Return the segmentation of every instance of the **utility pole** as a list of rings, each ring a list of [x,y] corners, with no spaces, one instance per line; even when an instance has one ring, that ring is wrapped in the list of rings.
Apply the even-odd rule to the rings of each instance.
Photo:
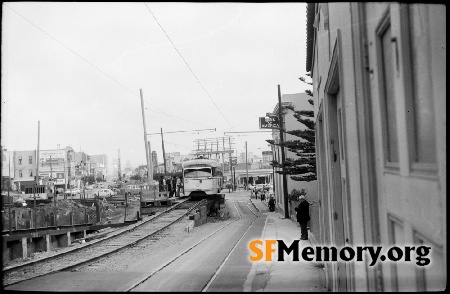
[[[38,142],[36,158],[36,178],[38,182],[39,180],[39,150],[40,134],[40,121],[38,121]]]
[[[246,166],[246,190],[248,190],[248,183],[249,179],[248,174],[248,166],[247,151],[247,141],[245,142],[245,146],[246,154],[245,152]]]
[[[8,155],[9,162],[8,177],[9,175],[8,188],[8,206],[9,228],[10,235],[12,235],[12,231],[11,214],[11,201],[10,196],[11,180],[11,176],[10,159],[11,155],[10,151]]]
[[[120,182],[122,180],[121,169],[120,153],[120,149],[118,149],[118,174]]]
[[[153,182],[153,160],[151,154],[151,144],[149,140],[148,142],[148,152],[149,160],[150,164],[148,172],[149,184],[152,182]],[[150,188],[150,185],[149,186]]]
[[[282,162],[283,164],[285,161],[285,154],[283,145],[284,141],[284,127],[282,111],[281,94],[280,85],[278,85],[278,103],[279,101],[278,109],[278,113],[280,125],[280,146],[281,150]],[[289,215],[288,199],[287,184],[287,180],[286,175],[284,172],[282,175],[283,180],[284,208],[285,214],[285,218],[290,218]]]
[[[163,154],[164,164],[164,175],[167,176],[166,160],[165,151],[164,145],[163,134],[162,128],[161,127],[161,131],[162,147]]]
[[[146,124],[144,110],[143,93],[141,88],[140,91],[141,102],[142,114],[144,131],[144,141],[146,153],[147,167],[148,170],[147,177],[148,182],[150,183],[150,174],[150,167],[151,167],[149,151],[149,141],[147,145],[147,139]]]
[[[37,219],[36,200],[36,194],[37,185],[39,182],[39,172],[38,174],[39,169],[39,165],[36,159],[36,174],[35,178],[34,197],[34,224],[36,232],[37,232]],[[40,121],[38,121],[38,139],[37,150],[36,154],[38,158],[39,155],[39,151],[40,135]]]

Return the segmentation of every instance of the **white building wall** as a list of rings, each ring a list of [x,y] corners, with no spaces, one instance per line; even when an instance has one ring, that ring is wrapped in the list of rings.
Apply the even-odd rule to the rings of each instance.
[[[391,21],[393,36],[397,36],[398,53],[393,52],[393,59],[407,60],[405,50],[409,43],[401,47],[410,26],[399,26],[406,7],[396,3],[320,3],[317,10],[312,71],[313,75],[316,127],[319,115],[323,118],[324,139],[316,144],[323,144],[325,157],[320,159],[328,171],[320,170],[324,178],[319,177],[323,196],[321,218],[327,239],[333,242],[336,232],[336,223],[333,219],[333,199],[336,195],[333,189],[333,146],[330,139],[330,132],[335,126],[331,118],[332,100],[337,99],[328,93],[336,73],[342,101],[342,144],[345,148],[345,163],[342,167],[345,179],[344,218],[343,222],[346,242],[349,246],[369,245],[376,233],[374,228],[379,227],[381,243],[388,247],[396,237],[397,243],[404,239],[411,244],[419,235],[436,248],[435,265],[426,269],[425,282],[418,275],[417,267],[392,266],[387,264],[377,267],[370,267],[363,263],[352,263],[344,268],[347,290],[365,291],[379,289],[387,291],[406,290],[416,291],[426,287],[438,287],[429,289],[438,289],[439,272],[446,272],[447,264],[439,262],[446,259],[446,221],[445,197],[446,185],[446,166],[441,159],[446,158],[445,131],[446,122],[445,115],[445,51],[440,50],[445,42],[445,9],[436,5],[428,5],[422,12],[421,23],[423,32],[429,32],[430,52],[422,51],[422,58],[430,58],[430,76],[423,68],[423,73],[431,78],[428,84],[433,99],[436,122],[435,126],[438,163],[434,178],[412,173],[409,154],[412,149],[407,130],[411,128],[406,111],[409,96],[404,93],[413,87],[404,86],[412,81],[401,77],[410,73],[404,69],[410,64],[406,60],[394,76],[396,111],[400,161],[398,171],[385,172],[383,145],[384,136],[382,130],[386,120],[382,118],[383,110],[379,107],[383,97],[380,91],[380,52],[375,35],[384,16]],[[342,290],[337,282],[339,277],[337,265],[326,266],[330,289],[336,291]],[[359,10],[364,9],[367,16],[366,22],[361,22]],[[374,157],[375,166],[367,166],[367,157]],[[324,23],[327,18],[325,10],[328,10],[329,29],[325,29]],[[338,59],[338,69],[334,73],[332,61]],[[363,145],[373,137],[373,146]],[[367,33],[369,37],[363,40],[361,31]],[[394,232],[393,218],[399,224]],[[376,213],[378,207],[377,219],[371,219],[371,215]],[[380,273],[384,283],[379,283],[378,277]],[[378,183],[376,187],[370,187],[370,182]],[[368,53],[367,59],[363,55],[365,49]],[[371,148],[375,150],[371,153],[366,152]],[[366,86],[364,78],[371,84]]]

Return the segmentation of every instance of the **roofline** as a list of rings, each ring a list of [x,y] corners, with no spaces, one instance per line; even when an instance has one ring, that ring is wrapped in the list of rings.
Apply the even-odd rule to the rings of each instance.
[[[306,39],[307,47],[306,69],[307,72],[310,72],[312,68],[313,51],[314,35],[314,30],[313,23],[314,25],[315,15],[316,3],[308,3],[307,6],[307,41]]]

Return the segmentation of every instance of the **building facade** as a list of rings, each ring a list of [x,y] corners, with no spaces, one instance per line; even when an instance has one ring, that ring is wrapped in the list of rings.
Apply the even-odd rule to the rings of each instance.
[[[265,163],[270,163],[273,159],[273,151],[262,151],[262,162]]]
[[[306,70],[311,73],[313,84],[317,160],[320,206],[320,243],[339,247],[379,245],[385,247],[409,245],[431,247],[429,266],[417,266],[415,262],[379,262],[371,267],[370,261],[325,263],[328,288],[333,291],[437,291],[446,289],[447,256],[446,207],[446,9],[445,5],[392,3],[310,3],[307,7],[307,55]]]
[[[2,157],[1,166],[1,180],[2,190],[15,189],[17,189],[16,188],[14,184],[14,155],[13,151],[9,151],[5,148],[2,145],[1,150],[1,159]]]
[[[72,187],[78,187],[78,182],[76,178],[76,158],[74,150],[68,146],[63,149],[39,150],[39,182],[42,184],[47,184],[47,182],[54,187],[68,189]]]
[[[20,190],[22,185],[30,185],[35,183],[36,169],[36,150],[31,150],[27,151],[13,151],[14,167],[14,180],[17,190]]]
[[[108,157],[104,154],[100,155],[92,155],[91,154],[90,159],[94,166],[95,163],[95,172],[96,176],[106,176],[108,171]]]

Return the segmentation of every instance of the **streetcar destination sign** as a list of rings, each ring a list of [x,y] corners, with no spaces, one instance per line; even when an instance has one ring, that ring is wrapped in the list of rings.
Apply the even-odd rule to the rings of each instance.
[[[260,129],[273,129],[280,128],[279,120],[278,116],[267,116],[265,117],[260,117],[259,119],[260,125]]]

